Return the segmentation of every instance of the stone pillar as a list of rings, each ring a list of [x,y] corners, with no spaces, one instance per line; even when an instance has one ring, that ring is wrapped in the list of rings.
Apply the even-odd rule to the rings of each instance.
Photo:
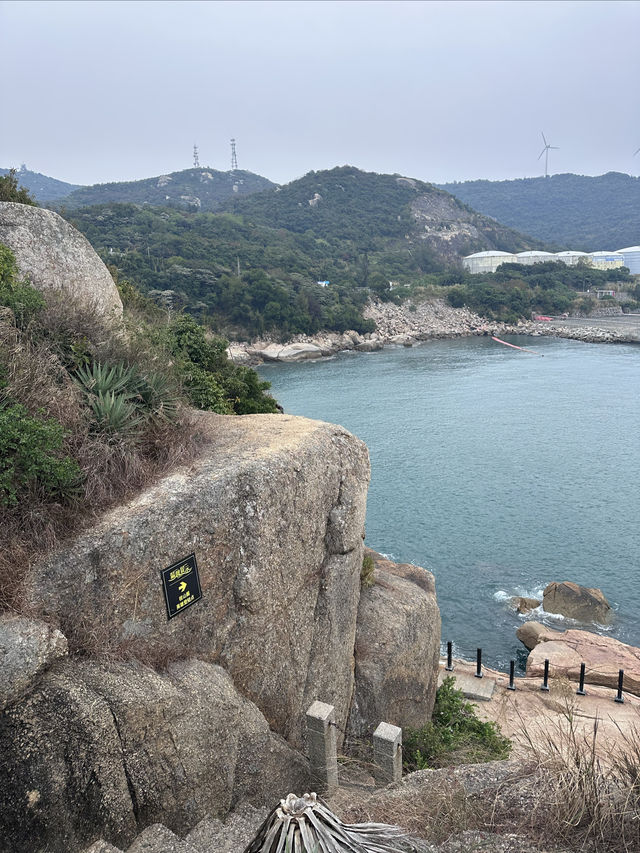
[[[306,715],[308,756],[310,760],[312,780],[324,794],[330,795],[338,789],[337,746],[334,706],[316,700],[309,708]]]
[[[402,729],[382,721],[373,734],[374,764],[374,775],[376,786],[384,786],[392,782],[400,781],[402,777]]]

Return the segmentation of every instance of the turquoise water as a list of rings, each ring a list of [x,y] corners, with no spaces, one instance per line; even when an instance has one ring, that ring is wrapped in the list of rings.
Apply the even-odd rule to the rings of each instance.
[[[331,360],[287,365],[264,365],[260,371],[287,412],[341,424],[368,444],[372,467],[366,526],[366,544],[400,561],[416,563],[434,572],[443,625],[442,634],[460,655],[472,658],[480,645],[486,663],[505,667],[514,656],[522,665],[526,653],[514,634],[523,619],[508,609],[506,597],[517,594],[536,595],[550,580],[570,580],[602,589],[617,611],[610,633],[624,641],[640,646],[640,392],[640,347],[629,345],[594,345],[558,339],[511,338],[507,340],[536,350],[545,357],[530,356],[483,338],[431,342],[413,349],[393,348],[370,354],[341,354]],[[553,627],[570,627],[566,621],[554,620]]]

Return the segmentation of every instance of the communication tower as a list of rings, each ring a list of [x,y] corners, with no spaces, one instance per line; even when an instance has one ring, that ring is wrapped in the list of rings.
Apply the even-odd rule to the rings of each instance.
[[[194,142],[193,151],[193,164],[194,168],[198,168],[200,167],[198,151],[197,145]]]
[[[236,142],[234,138],[230,139],[231,149],[231,170],[234,171],[238,168],[236,152]]]

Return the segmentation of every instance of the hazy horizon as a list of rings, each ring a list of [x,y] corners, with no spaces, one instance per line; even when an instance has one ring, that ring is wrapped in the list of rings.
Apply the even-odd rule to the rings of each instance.
[[[640,111],[637,107],[640,58],[632,37],[640,22],[640,2],[561,0],[554,2],[389,2],[385,0],[225,2],[83,1],[0,0],[0,66],[4,79],[12,81],[5,94],[5,118],[0,146],[0,166],[29,169],[70,183],[88,184],[141,179],[192,167],[194,142],[198,145],[201,165],[224,171],[231,167],[230,137],[237,139],[238,167],[284,184],[311,171],[347,164],[378,173],[398,173],[435,183],[480,179],[503,180],[544,175],[543,132],[551,145],[549,172],[597,175],[612,171],[636,175],[640,170]]]

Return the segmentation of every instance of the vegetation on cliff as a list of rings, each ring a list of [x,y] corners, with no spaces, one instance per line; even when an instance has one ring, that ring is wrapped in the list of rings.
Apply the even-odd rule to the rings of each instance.
[[[543,177],[501,181],[480,180],[445,184],[440,186],[475,209],[519,231],[559,247],[586,251],[613,250],[637,244],[640,230],[640,178],[615,172],[596,177],[572,174],[560,174]]]
[[[49,546],[74,526],[78,518],[119,501],[195,451],[197,431],[186,405],[226,414],[277,411],[276,401],[265,393],[268,387],[251,368],[232,364],[226,356],[226,341],[210,337],[194,318],[179,314],[169,317],[125,280],[118,283],[129,329],[118,333],[101,325],[91,313],[60,299],[47,299],[20,278],[14,256],[8,248],[0,245],[0,366],[0,539],[3,543],[0,568],[14,573],[32,547]],[[0,606],[11,606],[18,583],[0,584]]]
[[[497,723],[481,721],[475,713],[473,705],[465,700],[462,691],[455,688],[455,678],[446,677],[437,692],[432,720],[419,730],[407,730],[404,734],[403,752],[405,768],[410,771],[469,763],[484,762],[508,758],[512,743],[501,734]]]
[[[27,188],[19,184],[15,169],[10,169],[4,174],[0,174],[0,201],[5,202],[11,202],[32,205],[36,205],[36,201]]]

